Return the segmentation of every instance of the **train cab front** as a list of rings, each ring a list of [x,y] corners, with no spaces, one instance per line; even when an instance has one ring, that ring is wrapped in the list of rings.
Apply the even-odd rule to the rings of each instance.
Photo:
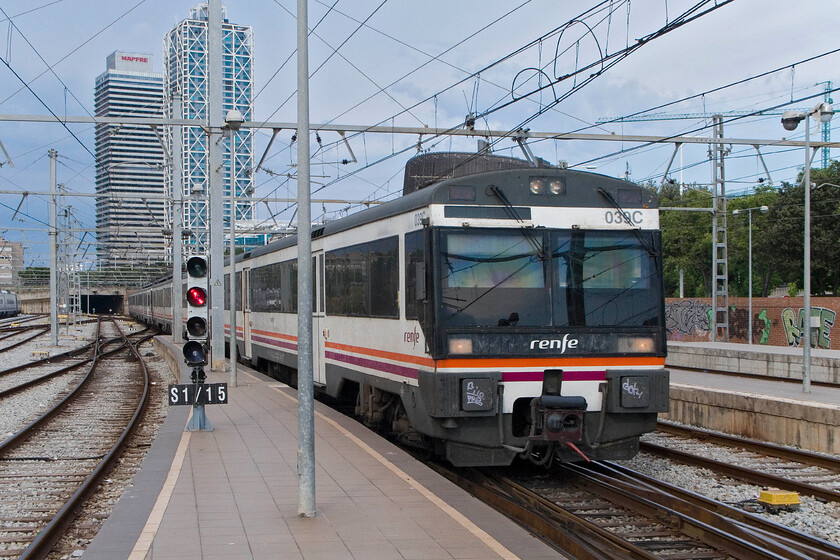
[[[425,304],[417,310],[435,365],[435,371],[422,373],[418,379],[428,419],[424,430],[444,445],[446,457],[455,464],[495,465],[510,463],[516,455],[541,463],[551,457],[564,461],[630,458],[638,452],[638,436],[655,428],[657,413],[668,410],[668,372],[664,370],[665,330],[660,237],[658,231],[618,230],[477,228],[431,228],[426,238]],[[482,398],[474,401],[473,388]]]

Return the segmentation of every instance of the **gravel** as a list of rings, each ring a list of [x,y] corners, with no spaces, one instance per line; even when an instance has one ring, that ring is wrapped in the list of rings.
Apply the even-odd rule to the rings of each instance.
[[[763,488],[725,477],[708,470],[680,464],[645,453],[641,453],[631,460],[617,462],[627,467],[685,489],[724,503],[751,512],[761,508],[755,502]],[[809,496],[800,495],[801,504],[798,510],[782,510],[777,513],[760,511],[755,514],[774,522],[811,535],[840,546],[840,505],[833,503],[825,503]],[[721,461],[730,462],[732,452],[728,448],[712,445],[706,445],[705,456]],[[642,438],[653,440],[656,436],[651,434]]]
[[[82,373],[59,377],[17,394],[5,398],[0,401],[0,440],[4,440],[37,417],[54,402],[58,394],[64,394],[75,385]],[[62,326],[58,340],[59,346],[52,346],[49,332],[20,347],[9,350],[2,354],[2,368],[6,369],[34,361],[44,356],[32,354],[38,351],[48,351],[52,356],[86,345],[93,337],[96,327],[95,323],[71,325],[67,333]],[[0,377],[0,388],[10,387],[34,377],[31,372],[16,372]]]

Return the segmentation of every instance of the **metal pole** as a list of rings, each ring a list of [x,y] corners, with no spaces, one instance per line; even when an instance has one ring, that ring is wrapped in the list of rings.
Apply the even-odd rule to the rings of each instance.
[[[173,311],[172,334],[173,343],[183,343],[183,294],[181,278],[182,274],[183,239],[182,234],[183,212],[183,176],[182,171],[183,127],[175,124],[172,128],[173,141],[171,154],[170,169],[172,176],[173,217],[172,240],[173,261],[172,266],[173,275],[172,290],[172,307]],[[182,118],[182,98],[179,91],[172,95],[174,117]]]
[[[810,361],[811,339],[811,308],[810,304],[811,278],[810,233],[810,169],[811,163],[810,144],[810,115],[806,115],[805,120],[806,129],[805,140],[804,200],[804,262],[803,335],[802,339],[803,349],[803,392],[810,393]]]
[[[48,153],[50,160],[50,193],[49,216],[50,256],[50,306],[51,328],[51,346],[57,346],[58,342],[58,304],[57,283],[58,279],[57,260],[57,231],[56,192],[57,188],[56,179],[56,165],[57,151],[51,148]]]
[[[748,246],[748,334],[748,343],[753,345],[753,322],[752,299],[752,239],[751,220],[752,210],[748,210],[748,229],[749,233],[748,235],[749,239]]]
[[[682,299],[684,296],[684,269],[680,268],[679,273],[679,297]]]
[[[208,31],[207,38],[208,60],[208,143],[209,221],[210,307],[211,347],[212,371],[223,371],[225,366],[224,345],[225,341],[224,294],[223,284],[224,276],[224,205],[223,156],[221,142],[221,131],[223,123],[223,84],[222,77],[223,57],[222,52],[223,44],[221,0],[208,0]]]
[[[235,140],[237,136],[235,131],[229,130],[231,172],[230,193],[230,269],[229,294],[230,318],[230,386],[237,386],[237,353],[238,355],[236,324],[236,304],[237,300],[235,250],[236,216],[236,186],[235,163],[236,159],[235,150]]]
[[[298,74],[297,78],[298,110],[297,136],[298,148],[298,342],[298,439],[299,517],[315,517],[315,463],[314,440],[314,411],[312,313],[312,292],[310,180],[308,51],[308,19],[307,0],[297,0],[297,28]]]

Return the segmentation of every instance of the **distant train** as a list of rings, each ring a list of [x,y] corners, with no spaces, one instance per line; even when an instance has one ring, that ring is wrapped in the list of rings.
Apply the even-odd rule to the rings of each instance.
[[[311,230],[313,283],[313,365],[316,391],[353,402],[364,422],[459,465],[508,465],[516,456],[536,462],[631,458],[638,452],[639,436],[655,429],[657,413],[669,410],[669,373],[664,368],[666,349],[661,242],[657,199],[652,192],[623,180],[499,156],[449,153],[419,155],[406,164],[403,197]],[[236,339],[239,355],[273,377],[295,384],[297,361],[297,238],[288,237],[236,257],[237,318]],[[135,318],[171,329],[171,279],[130,294],[128,307]],[[225,291],[230,284],[230,263],[226,264]]]
[[[20,313],[20,303],[16,294],[6,290],[0,290],[0,317],[11,317]]]

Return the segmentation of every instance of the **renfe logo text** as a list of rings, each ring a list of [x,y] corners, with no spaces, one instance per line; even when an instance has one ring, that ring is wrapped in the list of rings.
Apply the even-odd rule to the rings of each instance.
[[[530,349],[539,349],[543,350],[548,349],[560,349],[560,354],[565,353],[566,349],[573,349],[577,347],[579,340],[574,338],[570,339],[568,333],[564,335],[562,340],[555,339],[553,340],[532,340],[530,344]]]

